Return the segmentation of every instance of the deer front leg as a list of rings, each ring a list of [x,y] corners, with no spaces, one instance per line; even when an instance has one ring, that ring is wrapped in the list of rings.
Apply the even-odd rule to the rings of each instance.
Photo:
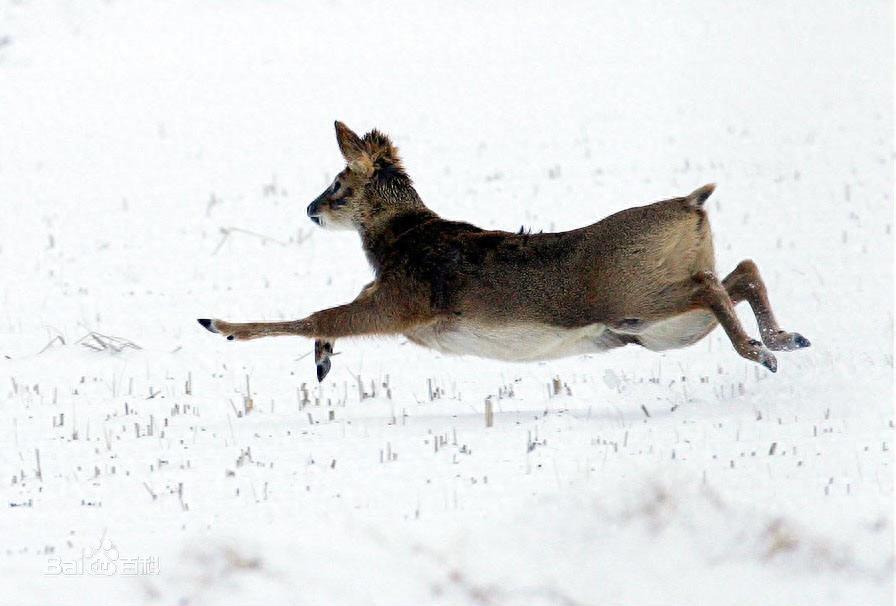
[[[744,260],[721,282],[735,305],[744,300],[748,301],[756,317],[762,339],[765,344],[769,349],[790,351],[811,346],[809,340],[798,333],[783,331],[779,326],[774,315],[768,298],[767,289],[756,265],[752,260]]]
[[[411,327],[424,321],[426,311],[412,296],[397,289],[375,284],[364,289],[357,299],[350,303],[316,312],[303,319],[283,322],[233,323],[215,319],[198,319],[199,323],[209,331],[223,335],[229,340],[248,340],[270,336],[301,336],[329,341],[344,337],[397,334],[404,332]]]
[[[296,321],[282,322],[242,323],[232,323],[216,319],[198,319],[199,324],[211,332],[225,336],[229,340],[247,340],[269,336],[301,335]]]
[[[734,305],[725,288],[712,272],[702,271],[693,276],[696,288],[692,297],[691,304],[709,309],[716,317],[728,336],[737,352],[743,357],[762,364],[772,372],[777,372],[777,363],[773,354],[758,341],[750,338],[743,328],[734,310]]]
[[[334,352],[334,346],[333,342],[320,339],[316,339],[314,345],[314,358],[316,369],[317,380],[321,383],[331,370],[331,363],[330,359]],[[376,280],[365,285],[359,297],[362,297],[376,287]]]

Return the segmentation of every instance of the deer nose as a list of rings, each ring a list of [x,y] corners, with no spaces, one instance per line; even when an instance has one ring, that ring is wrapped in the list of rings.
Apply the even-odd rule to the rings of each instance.
[[[321,203],[319,200],[316,200],[307,207],[307,214],[311,221],[318,225],[321,225],[320,211]]]

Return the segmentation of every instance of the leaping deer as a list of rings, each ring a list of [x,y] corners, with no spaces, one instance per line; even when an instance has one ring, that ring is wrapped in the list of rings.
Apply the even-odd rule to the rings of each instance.
[[[655,351],[691,346],[721,324],[738,354],[775,372],[778,364],[770,350],[793,350],[810,346],[809,341],[799,333],[782,331],[773,314],[765,286],[755,263],[745,259],[722,281],[716,276],[712,236],[704,204],[715,188],[709,183],[684,196],[624,210],[589,226],[565,232],[532,234],[485,230],[468,223],[445,220],[423,205],[389,137],[374,129],[362,138],[337,120],[335,137],[346,164],[332,184],[306,208],[311,221],[326,229],[357,231],[376,278],[350,303],[319,311],[297,321],[237,323],[208,319],[197,320],[202,326],[233,341],[270,336],[293,335],[314,338],[318,380],[328,374],[334,339],[370,335],[403,335],[414,343],[443,352],[514,361],[535,361],[603,351],[633,343]],[[740,301],[748,301],[757,320],[762,342],[749,338],[733,308]]]

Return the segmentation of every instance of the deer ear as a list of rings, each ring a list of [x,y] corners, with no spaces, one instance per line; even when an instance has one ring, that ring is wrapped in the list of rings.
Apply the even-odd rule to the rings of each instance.
[[[373,165],[365,146],[360,138],[342,122],[336,120],[335,125],[337,142],[340,150],[349,167],[352,171],[369,177],[373,172]]]

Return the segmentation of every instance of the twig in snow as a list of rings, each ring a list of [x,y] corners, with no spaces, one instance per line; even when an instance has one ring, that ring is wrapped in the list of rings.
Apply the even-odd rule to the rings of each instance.
[[[222,235],[222,238],[213,252],[213,255],[217,253],[232,233],[240,233],[261,239],[262,243],[265,244],[271,242],[284,246],[288,245],[287,243],[269,236],[237,227],[222,227],[218,229]]]
[[[155,493],[151,488],[145,480],[143,483],[144,486],[151,496],[153,501],[157,500],[157,496]]]
[[[141,350],[141,347],[128,339],[106,335],[92,331],[77,341],[77,343],[96,351],[111,351],[115,353],[119,353],[128,348]]]
[[[43,353],[49,349],[58,341],[61,345],[65,345],[65,339],[61,335],[57,335],[46,344],[38,353],[39,354]]]

